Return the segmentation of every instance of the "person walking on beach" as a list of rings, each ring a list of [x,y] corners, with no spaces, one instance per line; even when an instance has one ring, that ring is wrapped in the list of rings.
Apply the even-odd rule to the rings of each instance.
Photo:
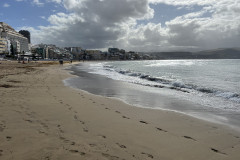
[[[63,65],[63,60],[59,60],[59,64],[62,65]]]
[[[18,63],[20,63],[21,57],[19,53],[18,55],[18,59],[17,57]]]

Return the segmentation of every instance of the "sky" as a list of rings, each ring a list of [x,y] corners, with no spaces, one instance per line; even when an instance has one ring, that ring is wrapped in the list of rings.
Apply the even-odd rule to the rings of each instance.
[[[240,47],[240,0],[0,0],[0,22],[5,22],[18,31],[23,29],[31,32],[31,42],[34,44],[44,43],[45,44],[54,44],[60,47],[81,47],[85,49],[98,49],[105,50],[110,47],[115,47],[129,51],[191,51],[205,50],[210,49]]]

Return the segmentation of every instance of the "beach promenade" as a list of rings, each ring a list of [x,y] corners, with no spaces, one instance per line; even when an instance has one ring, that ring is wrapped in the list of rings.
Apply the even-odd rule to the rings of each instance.
[[[21,64],[14,61],[2,61],[0,65],[0,160],[6,160],[10,159],[17,160],[77,160],[81,159],[92,160],[179,160],[236,160],[240,159],[240,133],[230,128],[216,124],[203,121],[182,114],[169,111],[146,109],[134,107],[126,104],[119,100],[93,95],[83,91],[64,86],[63,80],[74,75],[63,69],[71,64],[57,65],[59,64],[51,65],[39,62],[37,63]]]

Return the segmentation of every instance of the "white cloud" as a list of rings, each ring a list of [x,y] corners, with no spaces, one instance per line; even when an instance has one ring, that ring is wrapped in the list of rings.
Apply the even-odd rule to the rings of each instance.
[[[234,11],[226,11],[222,10],[218,6],[215,11],[211,17],[202,18],[189,16],[185,16],[179,17],[167,23],[167,27],[169,28],[169,34],[170,35],[169,43],[175,46],[196,47],[196,48],[205,49],[225,47],[235,47],[239,46],[240,38],[240,18],[237,14],[231,13]],[[222,11],[220,12],[216,11],[219,9]]]
[[[41,19],[46,19],[46,17],[44,16],[40,16]]]
[[[149,3],[158,4],[158,3],[162,3],[175,6],[187,6],[198,5],[202,6],[207,5],[214,4],[219,1],[217,0],[200,0],[202,1],[196,0],[149,0]]]
[[[87,0],[63,0],[62,4],[69,13],[58,13],[48,16],[49,26],[42,26],[37,29],[32,29],[34,42],[54,43],[60,46],[81,46],[85,48],[105,48],[113,46],[129,50],[144,51],[174,50],[203,49],[240,46],[240,0],[223,0],[219,1],[215,0],[210,1],[208,0],[182,0],[180,1],[170,0]],[[195,5],[201,9],[197,11],[190,9],[190,13],[181,16],[177,16],[173,19],[167,21],[165,27],[160,24],[151,23],[138,25],[137,20],[150,20],[154,15],[154,10],[149,7],[150,2],[160,6],[162,3],[174,6],[178,6],[184,8],[188,8]]]
[[[48,19],[48,20],[51,24],[59,26],[66,25],[66,27],[72,24],[75,24],[77,22],[84,22],[84,19],[77,15],[73,13],[72,14],[58,13],[55,15],[51,15]]]
[[[48,2],[54,2],[59,4],[62,3],[62,0],[45,0]]]
[[[39,1],[41,0],[33,0],[32,3],[38,6],[43,6],[45,4]]]
[[[6,8],[10,7],[10,5],[6,3],[2,6]]]
[[[83,7],[83,3],[87,0],[63,0],[63,4],[66,9],[71,10],[75,9],[75,10],[79,9]]]
[[[111,46],[116,44],[117,40],[125,35],[129,27],[135,25],[137,19],[149,18],[153,16],[153,11],[148,5],[147,0],[131,0],[133,1],[125,0],[121,1],[117,0],[106,0],[102,1],[90,0],[86,1],[72,0],[64,0],[63,3],[66,8],[73,13],[68,14],[64,13],[58,13],[51,16],[47,18],[51,25],[46,27],[40,27],[40,29],[37,36],[39,40],[47,38],[52,43],[54,42],[61,46],[78,46],[80,45],[86,48],[102,48]]]

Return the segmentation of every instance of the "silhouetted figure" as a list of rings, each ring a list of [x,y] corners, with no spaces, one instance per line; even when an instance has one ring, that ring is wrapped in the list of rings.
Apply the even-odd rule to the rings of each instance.
[[[59,64],[62,65],[63,65],[63,60],[59,60]]]

